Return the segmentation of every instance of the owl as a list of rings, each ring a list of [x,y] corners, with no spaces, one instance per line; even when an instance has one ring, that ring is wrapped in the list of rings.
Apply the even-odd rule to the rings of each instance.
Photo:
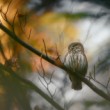
[[[85,77],[86,73],[87,73],[88,65],[87,59],[85,53],[84,54],[84,49],[83,45],[79,42],[73,42],[75,43],[71,43],[68,47],[68,52],[65,57],[64,65],[72,72],[70,73],[68,73],[70,79],[72,83],[72,88],[75,90],[81,90],[82,88],[82,84],[81,80],[77,77],[76,78],[75,74],[80,74]]]

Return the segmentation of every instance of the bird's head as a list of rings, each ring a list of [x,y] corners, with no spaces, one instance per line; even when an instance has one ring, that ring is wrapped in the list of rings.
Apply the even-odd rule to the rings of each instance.
[[[77,52],[82,51],[80,52],[84,52],[84,50],[83,45],[79,42],[73,42],[75,43],[71,43],[68,47],[68,52],[73,52],[73,51]]]

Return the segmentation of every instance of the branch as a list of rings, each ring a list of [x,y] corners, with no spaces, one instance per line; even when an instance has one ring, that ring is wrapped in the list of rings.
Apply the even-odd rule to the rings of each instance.
[[[105,99],[109,101],[110,101],[110,96],[108,95],[100,89],[98,88],[88,80],[80,75],[81,74],[77,74],[78,78],[82,79],[80,80],[82,81],[89,86],[92,90]]]
[[[0,25],[0,29],[2,30],[10,36],[8,37],[10,37],[17,42],[27,49],[34,53],[40,57],[43,56],[41,57],[50,63],[64,70],[68,73],[68,72],[72,72],[68,70],[65,66],[59,65],[51,58],[47,56],[39,51],[35,49],[31,46],[20,39],[19,38],[18,36],[17,36],[3,25],[1,23]],[[108,95],[100,89],[98,88],[88,80],[85,78],[80,74],[75,74],[76,78],[77,77],[87,85],[95,92],[102,97],[107,100],[110,101],[110,96]]]
[[[17,80],[21,82],[22,85],[27,87],[28,88],[33,90],[39,94],[45,99],[58,110],[64,110],[60,105],[53,100],[51,99],[53,98],[51,98],[41,90],[35,85],[30,81],[21,77],[11,69],[2,65],[1,63],[0,65],[0,69],[2,69],[4,71],[8,72],[10,75],[11,76]]]
[[[26,43],[20,39],[19,38],[19,37],[15,35],[16,34],[12,32],[6,27],[1,23],[0,24],[0,29],[4,31],[6,33],[14,40],[20,44],[27,49],[36,54],[39,56],[43,56],[41,57],[52,64],[56,65],[55,61],[51,58],[47,56],[41,52],[34,48],[30,45]]]
[[[42,69],[42,76],[38,69],[37,70],[40,77],[38,77],[42,85],[45,87],[46,90],[46,89],[50,96],[51,96],[52,100],[55,94],[56,90],[55,91],[54,94],[51,93],[50,89],[49,89],[49,86],[52,83],[52,77],[54,72],[53,71],[49,79],[49,81],[47,81],[47,79],[46,79],[46,72],[42,63],[42,58],[41,58],[41,69]],[[44,80],[45,84],[43,83],[43,81],[41,80],[41,78]],[[41,77],[41,78],[40,77]],[[46,84],[46,85],[45,85]]]

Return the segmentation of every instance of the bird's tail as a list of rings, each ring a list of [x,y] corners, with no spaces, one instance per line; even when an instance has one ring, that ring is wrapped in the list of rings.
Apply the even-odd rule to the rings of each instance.
[[[72,83],[72,89],[77,90],[81,90],[82,88],[82,83],[78,78],[71,76],[70,75],[70,79]]]

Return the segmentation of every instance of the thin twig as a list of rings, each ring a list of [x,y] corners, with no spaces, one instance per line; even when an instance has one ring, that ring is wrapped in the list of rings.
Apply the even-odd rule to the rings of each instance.
[[[6,16],[8,12],[11,4],[13,0],[10,0],[9,5],[8,3],[7,9],[5,13]]]
[[[45,70],[43,66],[42,60],[42,56],[41,56],[40,60],[42,71],[43,69],[43,73],[45,76]]]
[[[101,85],[102,87],[106,88],[106,86],[102,84],[102,83],[90,76],[85,76],[90,79],[89,80],[89,81],[92,80],[97,83]]]
[[[45,40],[43,38],[43,42],[45,51],[46,56],[48,56],[47,52],[46,43],[45,45]]]
[[[107,93],[110,95],[109,83],[110,83],[110,79],[109,77],[107,84],[106,88],[107,86]]]
[[[52,72],[51,77],[50,77],[48,82],[47,83],[46,77],[46,73],[44,67],[42,63],[42,56],[41,59],[41,68],[43,72],[43,76],[40,75],[43,79],[46,84],[46,87],[45,84],[43,84],[43,83],[40,79],[40,81],[43,85],[46,89],[52,98],[53,98],[54,94],[52,96],[52,94],[49,89],[49,86],[52,82],[52,77],[54,72]],[[40,74],[40,73],[39,72],[39,74]]]
[[[24,14],[19,14],[18,12],[18,16],[20,27],[21,27],[21,31],[25,34],[25,30],[27,22],[26,15]],[[31,30],[30,31],[31,33]],[[29,36],[30,38],[30,35]]]
[[[13,18],[12,27],[13,32],[15,33],[15,29],[14,25],[16,17],[18,13],[18,10],[17,10]]]
[[[17,17],[19,18],[18,22],[19,21],[20,28],[23,33],[25,33],[22,27],[21,18],[22,17]],[[21,16],[19,13],[18,16]]]
[[[39,71],[38,69],[38,74],[41,76],[39,77],[38,78],[43,86],[44,86],[47,91],[51,97],[52,99],[54,97],[55,91],[53,95],[52,94],[49,89],[49,86],[52,82],[53,71],[52,74],[48,82],[47,81],[45,76],[46,74],[44,68],[43,66],[40,67],[43,67],[42,70],[43,68],[43,77]],[[46,84],[47,85],[44,84],[40,78],[41,77],[42,77],[44,81]]]
[[[9,25],[10,27],[12,25],[8,19],[7,20],[7,15],[1,10],[0,9],[1,16],[5,22],[7,22]]]
[[[86,76],[89,78],[90,81],[92,78],[93,81],[99,84],[106,89],[108,94],[109,94],[108,85],[109,87],[110,77],[108,80],[107,85],[102,84],[101,82],[97,80],[95,75],[96,75],[95,69],[95,65],[93,71],[93,77],[91,71],[89,75],[90,76]]]
[[[93,75],[94,79],[96,79],[95,77],[96,73],[95,70],[95,66],[94,64]]]
[[[58,52],[57,45],[55,45],[56,49],[57,57],[57,59],[61,62],[60,56]]]
[[[28,39],[30,39],[32,31],[32,30],[31,28],[29,34]]]
[[[13,70],[9,68],[4,66],[1,64],[0,65],[0,69],[4,71],[8,72],[11,77],[16,78],[17,81],[18,79],[19,83],[20,81],[23,86],[33,90],[39,94],[44,98],[52,105],[58,110],[64,110],[62,107],[51,98],[40,89],[30,81],[21,77],[17,74],[20,74],[13,71]]]
[[[2,9],[2,5],[0,11],[0,12],[3,19],[11,26],[12,26],[11,22],[7,19],[7,15],[11,4],[13,0],[10,0],[9,4],[8,4],[6,12],[3,12]]]
[[[0,51],[2,55],[2,56],[5,60],[6,62],[7,60],[7,59],[3,50],[3,47],[1,41],[0,42]]]

